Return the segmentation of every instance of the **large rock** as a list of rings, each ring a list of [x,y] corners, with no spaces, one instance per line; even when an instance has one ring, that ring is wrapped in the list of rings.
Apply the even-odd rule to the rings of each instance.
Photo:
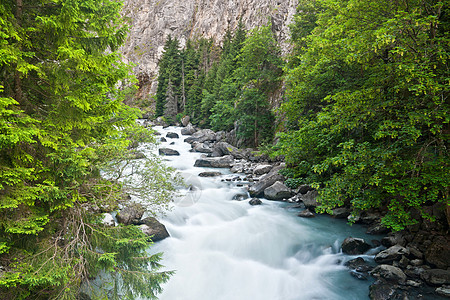
[[[233,157],[230,155],[222,157],[213,157],[201,158],[197,160],[196,161],[194,165],[196,167],[200,167],[221,168],[230,168],[234,161]]]
[[[264,190],[274,184],[275,182],[283,180],[283,176],[276,171],[272,170],[272,171],[265,175],[260,178],[258,182],[250,186],[249,190],[250,196],[255,197],[262,197],[264,194]]]
[[[434,286],[438,286],[446,284],[450,284],[450,270],[436,269],[430,269],[423,272],[422,272],[420,276],[422,280],[423,280],[430,285]]]
[[[196,142],[191,145],[195,146],[193,147],[193,151],[201,153],[212,153],[213,150],[207,145],[204,143],[198,143]]]
[[[399,245],[395,245],[383,251],[382,251],[375,256],[375,260],[377,263],[382,264],[389,263],[393,261],[399,260],[401,259],[403,255],[409,255],[409,250]]]
[[[121,223],[125,225],[130,225],[134,224],[135,225],[142,224],[141,219],[146,209],[141,204],[133,202],[131,202],[125,207],[121,210],[119,212],[116,217],[119,223]]]
[[[305,205],[307,208],[314,209],[318,206],[319,206],[319,204],[317,200],[318,193],[317,190],[312,190],[303,195],[300,195],[299,198]]]
[[[102,223],[107,226],[115,226],[115,222],[113,216],[109,213],[105,213],[104,212],[103,217]]]
[[[441,235],[440,237],[435,238],[431,245],[427,249],[424,254],[425,254],[425,259],[428,263],[437,267],[441,269],[447,269],[450,265],[450,239]]]
[[[291,195],[291,190],[285,185],[280,181],[276,181],[274,184],[264,190],[264,196],[266,199],[273,200],[281,200],[289,198]]]
[[[384,280],[380,279],[379,279],[369,287],[369,298],[372,300],[383,300],[396,299],[398,298],[393,298],[396,296],[398,287]]]
[[[173,132],[168,132],[166,135],[167,138],[171,138],[174,139],[179,138],[179,135],[177,133]]]
[[[366,243],[364,239],[359,238],[347,237],[343,242],[341,247],[344,254],[355,255],[362,254],[369,250],[372,247],[367,243]]]
[[[371,272],[372,275],[379,278],[380,277],[388,281],[398,283],[403,283],[407,280],[405,279],[407,278],[405,274],[400,268],[390,265],[383,264],[378,266],[374,268]]]
[[[272,170],[273,166],[268,164],[262,164],[264,165],[259,165],[254,168],[253,173],[253,174],[257,175],[261,175],[269,173]]]
[[[190,116],[184,116],[181,120],[182,125],[186,127],[189,123],[190,125],[189,121],[190,123]]]
[[[262,201],[260,199],[256,198],[252,198],[249,202],[249,204],[253,206],[257,205],[261,205],[262,203]]]
[[[339,219],[345,219],[350,215],[351,211],[349,208],[344,207],[340,207],[338,208],[334,208],[332,211],[332,217]]]
[[[207,141],[215,141],[216,139],[215,132],[209,129],[204,129],[191,134],[193,135],[189,137],[184,140],[185,142],[190,143],[196,142],[203,143]]]
[[[181,134],[184,135],[191,135],[195,133],[196,131],[196,130],[192,124],[190,122],[187,126],[181,129]]]
[[[221,155],[219,156],[226,155],[232,155],[234,158],[239,159],[245,158],[245,156],[242,151],[241,151],[237,148],[226,142],[217,142],[214,147],[214,153],[216,153],[216,155]]]
[[[181,154],[176,150],[175,150],[167,148],[160,148],[158,151],[160,155],[171,156],[178,156]]]
[[[150,237],[153,242],[155,242],[166,238],[170,236],[165,226],[153,217],[148,217],[142,220],[143,225],[139,226],[143,233]]]
[[[222,173],[218,172],[202,172],[197,176],[202,177],[214,177],[223,175]]]

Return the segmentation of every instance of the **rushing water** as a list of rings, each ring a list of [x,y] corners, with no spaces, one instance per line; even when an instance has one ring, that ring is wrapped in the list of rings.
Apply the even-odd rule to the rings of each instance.
[[[249,206],[249,199],[241,201],[232,200],[234,195],[246,192],[245,187],[237,187],[236,183],[221,180],[236,176],[226,169],[210,169],[193,167],[195,161],[202,154],[189,152],[190,145],[183,142],[184,138],[180,133],[180,128],[171,127],[165,129],[155,128],[164,136],[169,132],[177,132],[181,139],[169,139],[160,146],[180,151],[181,156],[166,157],[167,164],[180,170],[185,178],[199,189],[183,198],[185,202],[176,202],[173,208],[161,221],[167,228],[171,237],[157,243],[151,248],[151,252],[164,252],[163,264],[166,270],[177,271],[164,286],[164,292],[158,296],[162,300],[296,300],[329,299],[335,300],[368,299],[368,287],[371,281],[363,281],[353,278],[343,263],[355,257],[342,254],[339,249],[342,242],[347,236],[362,237],[369,241],[375,237],[364,235],[364,228],[356,226],[350,227],[343,221],[324,216],[308,219],[297,217],[298,209],[287,203],[264,200],[262,206]],[[225,175],[212,178],[201,178],[196,175],[203,171],[219,171]],[[370,260],[371,256],[364,256]]]

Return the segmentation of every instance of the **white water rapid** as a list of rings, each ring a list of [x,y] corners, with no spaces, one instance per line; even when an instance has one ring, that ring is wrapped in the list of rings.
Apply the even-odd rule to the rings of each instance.
[[[368,299],[368,287],[371,282],[358,280],[352,277],[342,263],[355,257],[342,254],[339,249],[341,243],[347,236],[360,237],[369,240],[374,237],[364,235],[364,228],[355,226],[351,227],[343,221],[324,216],[308,219],[297,217],[299,210],[288,203],[264,200],[262,205],[256,206],[249,205],[249,199],[241,201],[232,200],[234,195],[246,193],[245,187],[237,187],[237,182],[221,181],[224,179],[237,176],[226,169],[210,169],[194,167],[194,162],[202,154],[188,152],[191,147],[182,141],[187,137],[181,135],[180,128],[171,127],[165,129],[155,127],[165,137],[167,132],[178,132],[180,139],[168,139],[161,146],[179,151],[181,156],[165,156],[167,164],[181,171],[188,180],[201,187],[187,204],[175,205],[161,221],[172,236],[151,246],[151,252],[164,252],[163,264],[166,270],[176,270],[175,275],[163,286],[164,290],[158,297],[162,300],[299,300],[326,299],[335,300]],[[205,171],[221,171],[224,175],[211,178],[201,178],[196,175]]]

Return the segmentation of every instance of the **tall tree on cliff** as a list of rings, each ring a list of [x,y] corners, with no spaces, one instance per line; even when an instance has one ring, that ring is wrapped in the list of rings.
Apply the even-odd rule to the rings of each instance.
[[[153,297],[167,277],[168,273],[154,273],[158,267],[159,255],[149,256],[145,252],[149,244],[146,237],[135,227],[107,227],[100,222],[102,215],[89,212],[90,208],[113,209],[123,196],[124,189],[130,186],[123,176],[121,165],[127,163],[134,164],[131,152],[127,149],[130,144],[127,133],[132,133],[136,141],[151,139],[134,126],[137,112],[122,104],[123,94],[116,86],[130,84],[129,67],[123,63],[116,50],[124,40],[127,29],[120,13],[122,6],[119,1],[55,0],[5,1],[0,4],[0,263],[2,269],[0,280],[0,299],[74,299],[78,294],[80,284],[101,273],[110,273],[112,277],[104,278],[112,284],[111,296],[118,296],[120,281],[123,295],[138,294],[144,297]],[[166,191],[168,172],[149,161],[145,170],[161,171],[161,177],[151,178],[144,173],[145,191],[158,202],[171,194]],[[138,193],[139,188],[128,192]]]
[[[169,34],[164,47],[164,52],[159,63],[159,69],[158,84],[156,96],[156,116],[166,115],[164,110],[166,102],[166,97],[169,81],[172,82],[174,95],[177,99],[181,99],[184,91],[182,90],[183,64],[179,46],[179,42],[177,38],[172,38]]]
[[[284,105],[284,111],[289,120],[287,124],[290,131],[281,135],[278,147],[298,176],[318,187],[323,209],[328,210],[351,202],[355,215],[369,209],[386,209],[383,224],[397,230],[418,222],[422,218],[433,220],[435,216],[428,214],[423,206],[440,203],[442,209],[448,208],[449,164],[448,141],[449,115],[449,81],[450,25],[448,1],[361,1],[351,0],[327,1],[301,1],[294,28],[298,57],[292,61],[292,67],[288,72],[288,101]]]

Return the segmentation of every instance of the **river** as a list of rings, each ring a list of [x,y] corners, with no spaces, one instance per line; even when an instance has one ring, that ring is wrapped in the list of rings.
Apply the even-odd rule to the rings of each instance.
[[[180,139],[168,139],[160,145],[179,151],[181,156],[165,156],[165,162],[180,171],[187,181],[196,187],[194,191],[188,191],[175,201],[172,209],[161,220],[169,232],[171,237],[152,245],[151,252],[164,252],[162,263],[166,270],[176,270],[175,275],[163,286],[164,292],[158,296],[162,300],[299,300],[326,299],[335,300],[368,299],[370,279],[366,281],[355,279],[349,273],[343,263],[358,256],[343,255],[339,249],[342,242],[348,236],[364,238],[369,241],[375,237],[364,234],[365,228],[358,226],[348,226],[344,220],[337,220],[327,216],[319,216],[309,219],[301,218],[297,216],[300,209],[289,203],[262,199],[263,204],[258,206],[249,205],[249,199],[239,201],[233,200],[233,195],[246,193],[245,187],[238,187],[238,183],[224,180],[237,176],[226,169],[211,169],[194,167],[194,162],[202,154],[189,152],[191,146],[183,141],[186,136],[181,136],[180,128],[172,127],[167,128],[155,127],[164,137],[168,131],[180,134]],[[221,171],[224,175],[211,178],[199,178],[198,174],[205,171]],[[362,256],[371,261],[373,256]]]

